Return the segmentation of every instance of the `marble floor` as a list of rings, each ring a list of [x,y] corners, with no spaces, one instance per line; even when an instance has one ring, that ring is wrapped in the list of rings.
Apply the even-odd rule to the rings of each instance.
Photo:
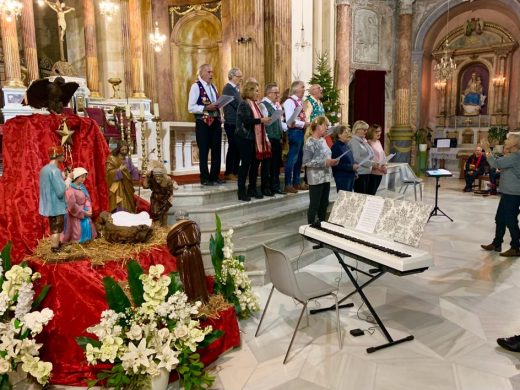
[[[443,217],[433,217],[426,227],[420,247],[434,255],[434,265],[424,273],[405,277],[386,275],[364,290],[393,337],[400,338],[413,333],[415,340],[369,354],[365,348],[383,343],[384,336],[376,329],[370,334],[372,324],[364,321],[368,313],[357,297],[353,299],[355,306],[341,311],[343,348],[339,350],[333,311],[310,316],[308,327],[303,324],[297,335],[288,363],[282,364],[287,347],[301,308],[293,300],[275,292],[259,337],[253,337],[260,317],[241,322],[243,346],[224,355],[209,368],[217,378],[213,389],[251,389],[315,390],[322,389],[387,390],[501,390],[520,389],[520,355],[500,349],[496,344],[496,338],[520,333],[520,259],[500,258],[498,254],[482,251],[478,245],[491,242],[494,230],[494,216],[499,198],[478,196],[462,192],[463,182],[456,179],[441,179],[439,207],[453,218],[454,223]],[[340,295],[350,292],[352,285],[332,255],[304,268],[338,287]],[[425,187],[424,202],[434,204],[434,180],[427,179]],[[255,288],[264,307],[271,285]],[[348,331],[355,328],[368,330],[362,337],[352,337]],[[332,301],[323,298],[317,305],[330,305]],[[509,237],[506,233],[505,250],[509,247]],[[367,279],[360,274],[359,281]]]

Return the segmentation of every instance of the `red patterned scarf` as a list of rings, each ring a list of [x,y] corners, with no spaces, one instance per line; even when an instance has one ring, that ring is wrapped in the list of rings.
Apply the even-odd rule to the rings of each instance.
[[[264,125],[260,123],[261,124],[256,124],[254,128],[255,132],[256,158],[257,160],[261,160],[271,157],[271,146],[267,141],[267,137],[265,131]],[[262,115],[260,110],[256,102],[252,100],[247,99],[253,113],[254,119],[261,119]]]

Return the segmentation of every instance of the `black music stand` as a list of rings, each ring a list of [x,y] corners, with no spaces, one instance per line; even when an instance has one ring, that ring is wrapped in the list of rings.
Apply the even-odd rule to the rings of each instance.
[[[440,188],[439,179],[442,177],[451,177],[454,175],[450,171],[443,169],[432,169],[424,171],[428,177],[433,177],[436,179],[435,200],[435,205],[428,219],[428,223],[432,216],[444,216],[448,218],[452,222],[454,221],[444,212],[438,207],[438,189]],[[443,214],[441,215],[437,213]]]

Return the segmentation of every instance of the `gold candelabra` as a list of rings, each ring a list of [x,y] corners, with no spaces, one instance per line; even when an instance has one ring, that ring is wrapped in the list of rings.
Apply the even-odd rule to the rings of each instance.
[[[146,172],[147,170],[148,163],[148,159],[146,151],[146,134],[147,128],[146,121],[144,117],[140,117],[138,120],[140,123],[141,134],[142,162],[142,166],[141,168],[142,172]]]
[[[134,145],[132,141],[131,134],[131,127],[132,121],[131,114],[130,116],[125,122],[126,126],[125,128],[126,142],[128,143],[129,149],[130,154],[134,154]]]
[[[155,121],[156,137],[157,153],[157,157],[158,161],[162,164],[163,163],[161,147],[162,141],[161,136],[161,132],[162,122],[160,116],[156,116],[152,119],[154,123]]]

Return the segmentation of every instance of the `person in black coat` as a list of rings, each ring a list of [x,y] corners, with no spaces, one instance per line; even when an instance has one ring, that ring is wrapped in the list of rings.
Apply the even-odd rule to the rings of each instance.
[[[353,158],[352,152],[348,144],[353,135],[347,125],[335,126],[332,136],[334,143],[331,149],[331,158],[336,159],[347,151],[347,153],[340,158],[338,165],[331,167],[336,184],[336,190],[351,191],[353,190],[358,164],[356,164]]]
[[[472,187],[475,180],[479,176],[484,174],[485,168],[487,164],[487,160],[485,154],[482,153],[482,148],[479,146],[477,146],[473,154],[466,161],[464,174],[466,183],[465,187],[463,191],[466,192],[473,192]]]
[[[240,159],[235,137],[237,112],[238,106],[241,100],[240,93],[240,86],[242,82],[242,71],[238,68],[233,68],[229,70],[228,75],[229,82],[224,87],[222,91],[222,95],[226,95],[234,97],[234,100],[223,108],[224,114],[224,128],[227,136],[228,144],[228,148],[226,156],[226,166],[224,174],[224,180],[237,180],[238,171]]]
[[[266,146],[264,141],[269,143],[263,125],[270,122],[270,118],[266,117],[262,117],[261,111],[256,102],[260,97],[258,83],[253,81],[249,81],[244,85],[241,96],[243,100],[239,104],[237,110],[236,135],[236,140],[240,155],[240,165],[238,173],[238,200],[251,201],[250,195],[258,199],[264,198],[262,194],[256,187],[259,163],[265,152],[263,147]],[[260,124],[265,140],[261,139],[260,151],[257,145],[255,130]],[[249,188],[246,192],[246,179],[249,175]]]

